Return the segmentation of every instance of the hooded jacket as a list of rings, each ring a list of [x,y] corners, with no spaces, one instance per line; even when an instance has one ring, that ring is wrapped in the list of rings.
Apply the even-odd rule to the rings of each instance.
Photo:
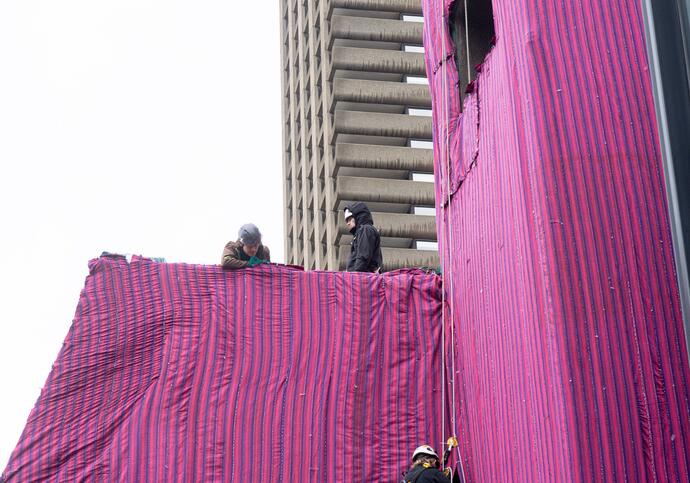
[[[355,219],[356,225],[350,232],[354,235],[351,246],[351,252],[348,258],[346,269],[347,271],[370,272],[376,272],[382,265],[382,255],[380,245],[380,235],[377,229],[373,225],[373,219],[371,213],[368,208],[364,203],[358,202],[345,207],[351,212]]]
[[[421,465],[416,465],[404,475],[403,483],[449,483],[450,481],[439,469],[433,468],[427,468]]]

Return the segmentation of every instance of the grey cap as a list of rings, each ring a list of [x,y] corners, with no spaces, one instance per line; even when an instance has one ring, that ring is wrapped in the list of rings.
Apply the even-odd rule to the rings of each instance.
[[[240,240],[245,244],[250,245],[261,244],[261,234],[258,228],[253,224],[249,223],[242,226],[239,230],[238,234]]]

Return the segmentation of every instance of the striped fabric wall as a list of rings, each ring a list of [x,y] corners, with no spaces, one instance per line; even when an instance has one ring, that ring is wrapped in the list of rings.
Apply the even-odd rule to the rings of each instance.
[[[638,0],[492,0],[497,40],[482,66],[472,93],[466,96],[462,115],[451,42],[444,25],[451,0],[424,0],[426,64],[433,98],[438,227],[446,286],[451,296],[457,353],[457,423],[467,480],[475,482],[540,481],[573,482],[614,481],[690,481],[690,374],[679,301],[641,12]]]
[[[440,339],[440,277],[411,269],[382,275],[305,271],[272,264],[230,273],[217,267],[159,263],[136,257],[132,260],[102,257],[92,262],[72,327],[1,480],[10,482],[53,481],[122,481],[351,482],[398,481],[413,449],[422,442],[441,441]]]

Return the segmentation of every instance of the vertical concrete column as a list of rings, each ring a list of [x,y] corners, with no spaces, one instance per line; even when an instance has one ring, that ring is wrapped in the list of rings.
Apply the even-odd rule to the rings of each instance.
[[[313,207],[312,211],[314,235],[314,260],[316,269],[323,267],[322,245],[321,241],[324,229],[321,217],[319,213],[319,206],[321,205],[324,188],[320,179],[319,173],[322,162],[319,147],[319,127],[318,110],[320,99],[318,92],[317,77],[319,66],[315,65],[320,56],[316,55],[320,47],[316,32],[314,14],[314,0],[307,0],[307,21],[310,34],[308,47],[310,56],[309,77],[311,132],[312,157],[311,168],[311,177],[313,185]]]
[[[300,153],[302,168],[302,188],[301,192],[302,198],[302,242],[304,246],[303,253],[304,261],[303,266],[309,270],[312,261],[313,253],[309,246],[310,231],[313,218],[313,214],[309,210],[309,204],[310,169],[311,157],[307,147],[308,142],[307,133],[307,121],[306,112],[305,91],[307,87],[306,77],[304,27],[305,15],[302,1],[297,1],[297,16],[299,79],[298,84],[300,127]]]
[[[291,171],[290,162],[290,156],[288,152],[287,147],[289,140],[289,126],[287,120],[289,113],[289,108],[286,102],[287,97],[281,103],[282,125],[282,152],[283,174],[284,179],[283,186],[283,219],[284,241],[284,252],[287,259],[292,248],[291,237],[291,218],[288,213],[288,207],[290,203],[291,190],[288,186],[287,179],[287,174]],[[284,94],[288,90],[289,81],[286,77],[289,73],[287,64],[288,60],[285,54],[286,46],[287,27],[283,19],[287,14],[287,4],[285,0],[280,0],[279,5],[281,64],[281,90]]]
[[[333,129],[330,112],[333,101],[332,92],[332,86],[330,81],[332,65],[331,60],[330,44],[329,7],[330,2],[326,0],[320,0],[320,4],[321,64],[321,91],[323,140],[323,155],[326,203],[325,202],[326,218],[327,262],[323,268],[333,270],[339,270],[338,252],[336,244],[337,230],[337,218],[332,210],[335,202],[335,181],[332,175],[335,171],[335,161],[334,156],[335,150],[333,142]]]
[[[294,16],[291,8],[292,0],[287,0],[287,27],[288,61],[289,93],[288,97],[290,117],[290,136],[291,182],[290,188],[291,194],[292,253],[286,253],[286,258],[289,263],[299,263],[299,255],[301,248],[299,238],[301,227],[298,223],[299,218],[298,207],[298,200],[299,188],[297,184],[297,177],[298,169],[297,165],[298,155],[296,147],[297,145],[297,135],[295,127],[295,121],[297,115],[294,96],[295,88],[295,74],[294,70],[295,60],[295,45],[293,32],[296,27],[293,21]]]

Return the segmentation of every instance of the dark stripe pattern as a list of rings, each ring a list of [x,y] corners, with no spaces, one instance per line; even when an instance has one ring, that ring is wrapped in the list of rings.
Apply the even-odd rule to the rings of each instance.
[[[451,0],[423,0],[427,70],[432,90],[439,232],[446,285],[452,279],[457,355],[456,403],[461,450],[469,482],[533,481],[582,482],[603,481],[690,481],[690,376],[681,315],[640,4],[638,0],[493,0],[497,42],[483,63],[472,93],[461,101],[450,43],[443,26]]]
[[[11,482],[49,481],[220,482],[348,482],[398,481],[413,449],[423,442],[441,442],[440,380],[441,366],[441,288],[439,276],[414,269],[379,275],[298,270],[280,265],[267,265],[239,271],[222,271],[220,267],[161,263],[142,258],[103,257],[92,261],[72,327],[1,480]]]

